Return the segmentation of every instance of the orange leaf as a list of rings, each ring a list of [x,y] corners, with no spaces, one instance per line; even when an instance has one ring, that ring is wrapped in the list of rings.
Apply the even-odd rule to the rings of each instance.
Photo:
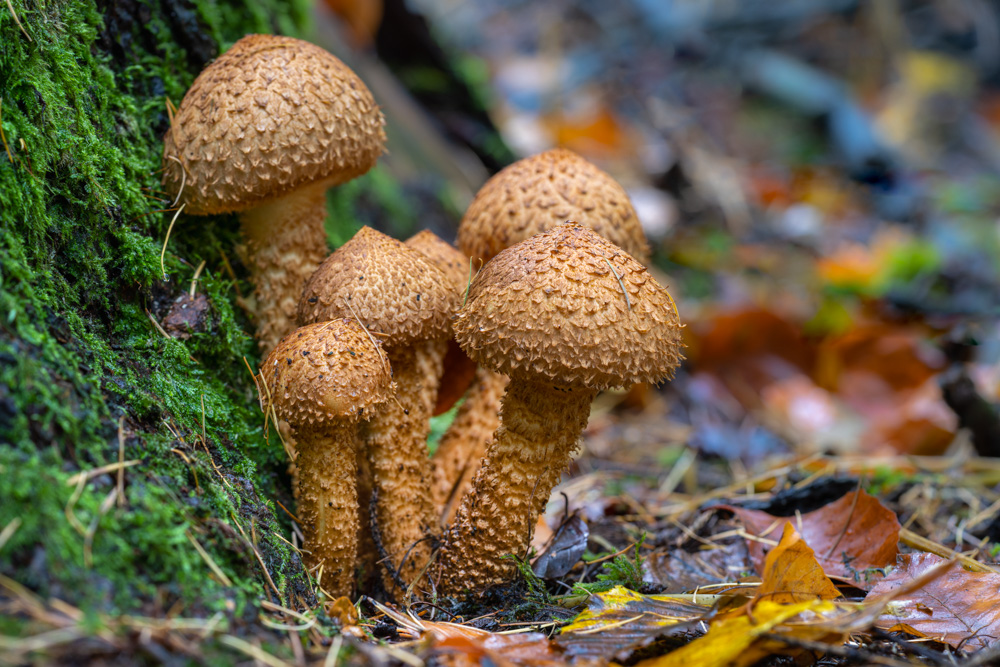
[[[813,548],[818,562],[828,577],[844,581],[863,589],[871,588],[876,570],[895,563],[898,552],[899,523],[895,513],[884,507],[876,498],[862,490],[848,494],[817,510],[801,515],[801,524],[796,518],[777,517],[762,511],[729,506],[744,523],[748,533],[764,540],[748,539],[748,549],[758,572],[764,572],[767,552],[772,548],[769,544],[781,535],[785,525],[793,521],[804,540]]]
[[[824,572],[817,560],[814,552],[793,527],[791,523],[786,523],[781,540],[778,545],[767,554],[762,573],[762,583],[753,601],[765,599],[781,603],[795,603],[818,598],[823,599],[832,599],[840,597],[840,592]]]

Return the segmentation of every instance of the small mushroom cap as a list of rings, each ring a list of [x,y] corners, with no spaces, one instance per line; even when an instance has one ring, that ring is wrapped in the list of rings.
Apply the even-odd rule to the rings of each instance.
[[[335,420],[366,420],[378,406],[390,399],[395,389],[388,360],[379,343],[353,319],[339,319],[302,327],[283,338],[268,356],[261,368],[263,402],[272,404],[279,418],[289,422],[293,428],[320,427]]]
[[[445,338],[450,335],[451,317],[460,304],[460,296],[453,288],[446,274],[422,254],[399,241],[368,227],[363,227],[353,238],[327,257],[306,284],[299,305],[298,314],[300,325],[334,318],[357,316],[370,331],[389,335],[383,342],[387,346],[402,346],[425,340]]]
[[[581,386],[603,389],[643,382],[657,383],[671,377],[682,357],[681,327],[672,298],[634,258],[590,229],[570,223],[538,235],[502,251],[482,269],[473,282],[467,303],[454,320],[455,337],[472,359],[500,373],[526,379],[547,380],[564,387]]]
[[[373,167],[385,144],[384,119],[367,87],[344,63],[318,46],[297,39],[268,35],[247,35],[200,73],[183,99],[164,140],[164,186],[169,192],[180,193],[189,213],[204,215],[246,210],[316,181],[335,185],[359,176]]]
[[[644,263],[649,259],[649,247],[637,215],[625,190],[609,175],[577,154],[565,149],[553,149],[513,163],[491,178],[479,191],[463,217],[458,230],[458,248],[467,255],[487,262],[503,249],[572,219],[592,229]]]
[[[456,248],[429,230],[424,230],[407,239],[404,244],[422,253],[435,265],[444,271],[463,295],[469,281],[470,264],[468,257]]]

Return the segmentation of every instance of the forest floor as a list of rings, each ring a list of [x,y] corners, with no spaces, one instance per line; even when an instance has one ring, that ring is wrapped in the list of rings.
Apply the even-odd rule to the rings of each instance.
[[[1000,69],[1000,14],[982,3],[899,3],[843,8],[841,3],[703,3],[699,11],[671,13],[645,2],[463,3],[419,2],[475,96],[469,111],[435,107],[435,77],[381,53],[422,104],[439,136],[466,143],[485,167],[558,144],[576,150],[617,177],[631,193],[685,326],[686,361],[672,383],[599,395],[575,462],[550,501],[516,581],[465,605],[371,597],[327,599],[301,568],[281,444],[263,432],[247,365],[256,365],[249,320],[239,303],[249,284],[234,252],[233,224],[180,227],[166,244],[172,213],[143,216],[156,208],[157,145],[168,118],[162,97],[179,100],[195,72],[223,44],[250,30],[297,32],[310,20],[304,7],[241,12],[236,3],[148,17],[146,30],[122,38],[144,5],[64,7],[56,18],[18,0],[12,6],[25,28],[0,13],[0,128],[4,133],[0,307],[0,472],[12,481],[0,487],[0,663],[79,661],[421,665],[672,664],[979,665],[1000,661],[1000,411]],[[384,167],[331,197],[331,245],[342,243],[363,222],[402,237],[427,224],[449,239],[468,193],[449,171],[413,176],[426,156],[399,144]],[[186,330],[160,328],[184,295],[207,297],[206,317]],[[463,134],[484,107],[507,146]],[[47,31],[56,36],[48,46],[22,38]],[[107,46],[108,63],[91,53],[91,42]],[[138,52],[146,71],[125,65]]]

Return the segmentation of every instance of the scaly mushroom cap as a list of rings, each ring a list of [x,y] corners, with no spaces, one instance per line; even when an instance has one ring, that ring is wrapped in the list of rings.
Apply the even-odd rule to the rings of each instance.
[[[491,178],[479,191],[463,217],[458,232],[458,247],[467,255],[487,262],[505,248],[570,220],[580,223],[624,249],[642,262],[648,262],[649,248],[636,213],[626,192],[612,177],[575,153],[564,149],[553,149],[514,163]]]
[[[389,363],[379,344],[354,319],[340,319],[305,326],[284,337],[269,355],[261,368],[261,377],[267,388],[261,388],[264,401],[270,400],[279,418],[288,421],[294,428],[319,427],[331,420],[366,420],[372,409],[389,400],[395,391]]]
[[[656,383],[671,377],[681,358],[681,327],[673,300],[640,263],[594,231],[577,224],[565,224],[503,250],[481,270],[472,283],[467,303],[454,320],[455,337],[472,359],[500,373],[527,379],[545,378],[560,386],[585,386],[602,389],[642,382]]]
[[[200,73],[183,99],[164,140],[164,187],[171,192],[180,192],[188,213],[205,215],[246,210],[313,182],[322,181],[332,186],[359,176],[373,167],[385,144],[384,119],[367,87],[344,63],[318,46],[297,39],[268,35],[247,35]]]
[[[469,280],[469,260],[467,256],[429,230],[424,230],[407,239],[404,244],[422,253],[436,266],[444,271],[449,278],[463,295]]]
[[[434,265],[422,254],[399,241],[368,227],[363,227],[353,238],[327,257],[306,284],[299,305],[298,317],[300,324],[356,315],[370,331],[389,335],[383,344],[395,346],[407,345],[420,341],[444,338],[449,335],[451,315],[458,309],[460,296],[456,293],[445,273]]]

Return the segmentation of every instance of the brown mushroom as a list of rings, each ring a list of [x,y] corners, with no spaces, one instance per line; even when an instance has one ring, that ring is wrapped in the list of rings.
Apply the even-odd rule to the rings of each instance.
[[[470,257],[487,262],[503,249],[570,220],[589,228],[619,246],[639,261],[645,263],[649,261],[649,247],[635,211],[625,190],[609,175],[577,154],[565,149],[553,149],[513,163],[491,178],[479,191],[463,217],[458,232],[458,248]]]
[[[323,587],[335,596],[350,595],[353,582],[359,522],[359,508],[355,485],[358,424],[372,416],[391,396],[394,390],[389,363],[379,344],[353,319],[341,319],[309,325],[294,331],[278,343],[261,366],[261,400],[266,412],[273,406],[276,417],[287,422],[296,440],[298,451],[298,517],[304,530],[306,562],[311,566],[323,566]]]
[[[639,382],[659,382],[671,376],[681,357],[680,325],[672,298],[634,258],[590,229],[567,223],[502,251],[474,278],[467,303],[453,321],[456,338],[473,360],[511,377],[501,408],[501,424],[488,448],[487,456],[444,539],[438,563],[439,592],[458,597],[503,581],[513,573],[515,565],[503,555],[524,556],[537,518],[567,465],[589,416],[590,404],[598,390]]]
[[[612,177],[573,152],[563,149],[553,149],[514,163],[489,180],[480,190],[461,222],[458,236],[459,248],[470,256],[486,262],[502,249],[571,220],[591,228],[624,249],[641,262],[649,262],[649,248],[637,216],[626,192]],[[496,408],[506,386],[506,378],[480,367],[474,386],[455,421],[445,434],[434,457],[435,471],[434,498],[443,523],[449,522],[457,500],[466,493],[486,449],[488,436],[499,424]]]
[[[189,214],[204,215],[239,212],[246,247],[245,260],[253,280],[258,321],[257,341],[264,353],[294,327],[298,299],[305,282],[326,255],[326,189],[361,175],[373,167],[385,144],[383,116],[363,82],[337,58],[313,44],[287,37],[251,34],[238,41],[199,75],[181,102],[164,140],[163,183]]]
[[[408,586],[427,562],[432,549],[428,537],[437,531],[429,495],[430,464],[425,443],[441,370],[441,359],[432,352],[450,333],[450,318],[458,306],[458,296],[450,287],[446,275],[418,252],[377,231],[364,227],[348,242],[329,256],[305,285],[298,315],[302,324],[343,316],[357,316],[374,336],[380,337],[393,368],[398,400],[390,401],[369,423],[364,432],[376,495],[375,521],[382,544],[390,558],[384,580],[388,588],[394,585],[396,574]]]

